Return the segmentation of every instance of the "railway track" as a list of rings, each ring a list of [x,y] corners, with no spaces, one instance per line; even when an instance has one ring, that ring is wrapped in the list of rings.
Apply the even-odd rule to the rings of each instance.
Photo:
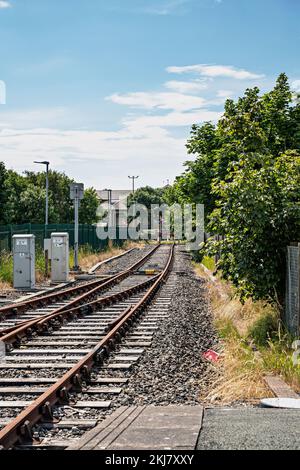
[[[28,320],[21,318],[19,323],[2,329],[1,335],[3,356],[0,365],[0,425],[4,427],[0,432],[0,445],[5,449],[16,447],[40,448],[44,446],[57,447],[51,438],[52,433],[59,429],[76,429],[80,433],[82,429],[90,428],[113,407],[113,397],[117,396],[126,382],[126,374],[142,353],[145,347],[149,347],[158,323],[166,314],[167,305],[170,301],[170,291],[165,282],[171,270],[174,256],[174,246],[160,245],[150,249],[146,255],[127,269],[104,279],[103,283],[96,285],[89,283],[89,290],[72,300],[66,305],[56,308],[49,313],[41,313],[27,310],[19,315],[31,316]],[[84,415],[88,420],[69,418]],[[41,443],[41,436],[45,437]],[[60,448],[66,447],[63,443]],[[159,289],[160,295],[156,296]]]
[[[136,262],[125,269],[120,271],[118,270],[112,275],[107,275],[106,277],[82,283],[72,287],[62,289],[53,293],[35,297],[31,299],[16,303],[0,308],[0,338],[19,327],[19,328],[29,322],[35,319],[52,314],[62,312],[68,309],[79,305],[108,288],[112,285],[127,277],[132,271],[137,269],[145,263],[149,257],[157,248],[157,246],[147,248],[145,256],[141,258],[140,255],[136,254],[138,257]],[[98,267],[109,266],[116,258],[115,256],[112,260],[107,260]]]

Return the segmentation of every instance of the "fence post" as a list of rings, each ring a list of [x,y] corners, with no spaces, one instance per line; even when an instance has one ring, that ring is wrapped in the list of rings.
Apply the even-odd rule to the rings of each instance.
[[[300,332],[300,243],[298,243],[298,303],[298,314],[297,331],[297,336],[299,336]]]
[[[285,323],[286,327],[290,334],[294,336],[299,336],[300,328],[300,243],[295,243],[287,247],[287,261],[286,284],[285,309]]]
[[[10,253],[12,250],[12,243],[13,229],[11,224],[9,227],[10,236],[9,237],[9,241],[8,245]]]

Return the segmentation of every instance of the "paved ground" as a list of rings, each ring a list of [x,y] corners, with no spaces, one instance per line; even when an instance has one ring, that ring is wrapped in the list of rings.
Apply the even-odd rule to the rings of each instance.
[[[75,446],[69,448],[69,450],[190,450],[196,449],[203,450],[300,450],[300,411],[256,408],[243,408],[239,409],[227,408],[204,409],[200,406],[170,406],[166,407],[142,406],[121,407],[95,428],[84,435]]]
[[[248,409],[209,409],[205,410],[203,422],[198,445],[198,449],[215,450],[255,450],[276,450],[287,449],[300,450],[300,411],[294,410],[282,410],[257,408],[253,409]]]
[[[154,450],[194,450],[196,446],[203,415],[203,408],[200,406],[170,406],[166,407],[142,406],[135,406],[127,407],[125,406],[120,408],[95,428],[82,437],[76,445],[69,448],[69,450]]]

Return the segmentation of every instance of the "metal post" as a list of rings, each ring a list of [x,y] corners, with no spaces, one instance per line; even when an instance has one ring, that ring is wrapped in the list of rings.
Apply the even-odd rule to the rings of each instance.
[[[74,271],[80,271],[79,262],[79,255],[78,251],[79,247],[79,202],[83,199],[84,195],[84,185],[81,183],[71,183],[70,188],[70,197],[74,202],[74,213],[75,211],[74,218]]]
[[[79,257],[78,253],[79,243],[79,200],[77,196],[74,201],[75,213],[75,217],[74,236],[74,269],[77,270],[79,269]]]
[[[46,227],[48,226],[49,218],[49,162],[47,162],[46,165],[46,206],[45,223]]]

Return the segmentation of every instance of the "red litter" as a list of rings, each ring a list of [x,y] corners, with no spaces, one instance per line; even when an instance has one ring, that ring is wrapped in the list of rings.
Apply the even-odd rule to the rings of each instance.
[[[203,352],[203,356],[204,358],[213,362],[217,362],[220,358],[220,354],[214,351],[209,349],[204,354]]]

